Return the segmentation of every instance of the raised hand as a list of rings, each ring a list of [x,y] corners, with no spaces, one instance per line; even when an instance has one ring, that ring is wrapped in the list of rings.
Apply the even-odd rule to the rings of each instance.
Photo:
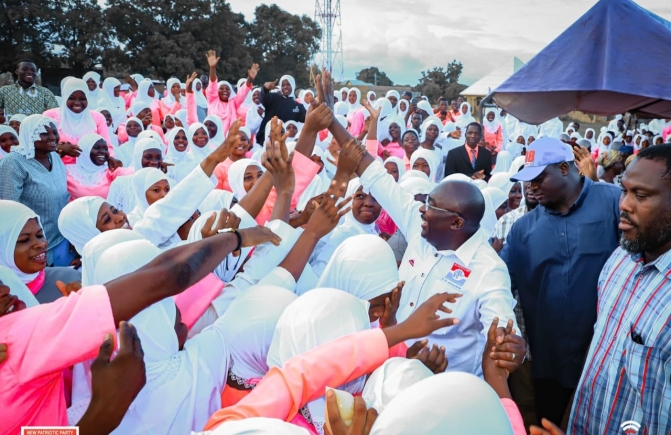
[[[313,104],[307,112],[304,128],[304,130],[308,130],[314,132],[318,132],[328,128],[333,120],[333,113],[325,103]]]
[[[201,231],[202,238],[204,239],[216,235],[219,230],[230,228],[238,230],[241,219],[239,218],[233,213],[224,208],[220,211],[218,220],[215,226],[213,225],[217,216],[214,212],[206,221]]]
[[[58,280],[54,283],[63,296],[67,297],[71,292],[76,292],[82,288],[81,282],[71,282],[66,284],[62,281]]]
[[[191,75],[187,77],[186,82],[186,93],[193,93],[193,83],[195,79],[196,79],[198,74],[194,71]]]
[[[331,109],[333,109],[335,103],[333,93],[333,83],[331,77],[331,73],[325,69],[322,69],[322,73],[318,75],[315,79],[315,83],[317,91],[317,99],[318,103],[324,103]]]
[[[273,176],[273,183],[277,192],[293,192],[295,185],[295,175],[292,164],[294,153],[285,158],[287,150],[283,140],[281,142],[275,141],[268,146],[262,157],[262,164]]]
[[[379,120],[379,119],[381,112],[382,108],[381,104],[376,110],[373,106],[366,98],[362,104],[366,110],[370,113],[370,118],[371,122]]]
[[[279,79],[274,80],[276,81],[268,82],[264,83],[264,88],[269,91],[271,91],[276,88],[277,85],[279,81]]]
[[[117,169],[123,167],[123,163],[122,161],[110,156],[108,156],[107,161],[108,169],[112,172],[113,172]]]
[[[514,326],[513,320],[508,320],[506,328],[498,327],[495,332],[496,336],[496,345],[490,348],[490,356],[495,362],[497,366],[506,370],[509,372],[513,372],[518,369],[525,359],[527,349],[525,340],[521,337],[515,334]],[[498,325],[498,318],[496,320]]]
[[[337,169],[337,175],[348,176],[348,177],[354,174],[362,159],[366,152],[365,146],[359,141],[351,137],[341,148],[338,156]]]
[[[91,402],[86,412],[78,424],[82,433],[109,433],[117,427],[126,413],[129,407],[146,383],[146,373],[143,359],[144,355],[139,337],[134,327],[126,322],[119,322],[119,350],[115,357],[111,360],[114,349],[114,340],[112,334],[108,334],[102,344],[98,356],[91,365],[92,381],[92,393]]]
[[[506,383],[509,372],[497,365],[496,360],[492,357],[494,348],[495,350],[496,348],[498,338],[498,327],[499,319],[495,317],[487,332],[487,340],[484,347],[482,359],[482,363],[483,375],[486,381],[498,392],[500,388]]]
[[[127,82],[130,86],[132,91],[136,91],[138,88],[138,83],[130,76],[126,76],[125,78],[126,84]]]
[[[324,425],[325,434],[332,435],[368,435],[371,431],[373,425],[378,416],[377,411],[373,408],[367,409],[365,401],[362,397],[354,397],[354,412],[353,417],[349,425],[345,422],[341,416],[335,392],[329,389],[326,394],[326,403],[328,420],[326,425]]]
[[[168,168],[175,165],[172,163],[170,163],[163,161],[160,164],[160,170],[165,173],[167,174]]]
[[[351,197],[336,204],[338,198],[332,195],[328,190],[320,205],[315,205],[316,209],[307,224],[305,231],[310,231],[317,235],[319,239],[330,233],[338,224],[341,218],[352,209],[348,206],[351,201]]]
[[[281,238],[275,234],[269,229],[263,226],[254,227],[243,229],[238,231],[242,239],[241,247],[245,248],[248,247],[253,247],[270,241],[274,246],[280,246]]]
[[[393,289],[390,297],[385,298],[385,309],[380,319],[380,327],[383,328],[389,327],[397,324],[396,316],[400,303],[402,293],[402,289],[405,283],[405,281],[398,283],[397,287]]]
[[[441,373],[445,371],[448,365],[448,359],[445,352],[445,348],[442,346],[438,346],[434,344],[430,349],[427,345],[423,345],[417,354],[409,359],[416,359],[420,361],[430,370],[435,374]]]
[[[252,82],[253,82],[257,75],[260,68],[258,64],[254,63],[248,71],[248,80]]]
[[[231,155],[234,149],[239,146],[240,140],[239,133],[239,129],[241,124],[241,120],[237,118],[233,123],[229,129],[228,134],[225,139],[223,143],[211,154],[219,163],[222,162]]]
[[[215,68],[217,65],[220,59],[221,58],[217,56],[215,51],[213,50],[209,50],[206,54],[207,61],[210,68]]]
[[[581,173],[586,177],[591,179],[594,181],[598,181],[597,171],[595,163],[592,159],[589,151],[585,147],[579,146],[581,147],[576,146],[571,148],[575,157],[575,163]]]
[[[63,156],[78,157],[81,153],[81,148],[77,145],[75,145],[69,142],[59,142],[57,148],[58,153],[62,158]]]

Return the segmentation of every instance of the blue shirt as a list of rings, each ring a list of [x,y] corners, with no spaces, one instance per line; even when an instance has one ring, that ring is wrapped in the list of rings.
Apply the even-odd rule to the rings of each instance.
[[[532,368],[534,378],[557,379],[565,388],[575,388],[579,380],[584,360],[590,345],[597,316],[597,288],[600,271],[619,243],[619,209],[620,189],[611,184],[584,179],[582,191],[574,204],[563,214],[546,209],[540,205],[520,218],[512,227],[501,255],[509,270],[512,286],[517,288],[525,320],[531,353],[535,359]]]

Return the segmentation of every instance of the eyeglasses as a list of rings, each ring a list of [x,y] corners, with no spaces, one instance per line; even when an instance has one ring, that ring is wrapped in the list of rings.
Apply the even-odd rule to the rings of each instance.
[[[432,209],[436,211],[445,212],[455,214],[460,217],[463,217],[457,212],[452,210],[444,209],[433,206],[429,204],[429,199],[431,198],[427,195],[425,200],[424,203],[426,208],[428,209]]]

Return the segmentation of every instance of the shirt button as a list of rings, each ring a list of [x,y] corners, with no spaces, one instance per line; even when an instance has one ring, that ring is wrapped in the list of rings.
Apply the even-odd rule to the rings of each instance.
[[[414,306],[414,303],[412,302],[411,301],[409,305],[412,307]]]
[[[439,255],[440,254],[435,253],[434,256],[435,257],[437,258]]]
[[[422,272],[421,277],[424,277],[425,275],[425,273],[423,273]]]
[[[561,235],[564,236],[564,233],[562,231]]]

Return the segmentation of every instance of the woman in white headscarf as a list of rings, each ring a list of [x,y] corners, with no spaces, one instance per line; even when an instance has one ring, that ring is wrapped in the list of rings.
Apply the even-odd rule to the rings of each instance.
[[[366,97],[369,103],[372,104],[376,99],[376,93],[373,91],[368,91]]]
[[[213,150],[209,145],[210,140],[207,127],[200,123],[194,123],[189,126],[186,134],[188,142],[188,147],[187,156],[181,164],[183,167],[183,171],[188,174],[206,158]]]
[[[314,289],[299,297],[285,309],[277,324],[267,357],[268,367],[280,367],[293,357],[307,352],[315,348],[352,333],[371,329],[368,313],[368,303],[342,291],[333,289]],[[307,429],[312,433],[323,434],[325,419],[325,399],[323,396],[310,402],[300,410],[291,422]],[[353,380],[343,385],[334,387],[354,394],[363,392],[365,376]]]
[[[12,147],[18,145],[18,133],[12,127],[4,125],[0,125],[0,160],[10,152]]]
[[[232,191],[235,195],[238,201],[242,199],[251,189],[251,188],[260,178],[265,170],[259,163],[249,159],[242,159],[233,163],[228,170],[228,180]]]
[[[434,375],[420,360],[395,357],[388,360],[371,374],[366,383],[362,396],[365,401],[368,408],[374,408],[378,413],[382,413],[390,402],[408,388],[416,383],[421,381]]]
[[[352,136],[357,137],[362,133],[365,128],[365,119],[362,111],[363,107],[360,102],[361,100],[361,91],[357,88],[354,87],[349,90],[347,103],[350,106],[346,116],[349,126],[348,130]]]
[[[561,120],[557,117],[542,123],[539,127],[539,133],[546,137],[550,137],[558,139],[561,134],[564,130],[563,124]]]
[[[340,102],[344,102],[347,103],[348,98],[350,89],[346,87],[342,87],[340,90],[339,98]]]
[[[253,89],[250,93],[251,104],[250,105],[247,113],[245,126],[249,129],[252,135],[255,136],[258,132],[262,121],[264,117],[265,109],[261,103],[261,89],[257,87]],[[254,141],[254,138],[250,136],[250,141]]]
[[[106,120],[102,114],[92,110],[88,106],[88,88],[86,84],[83,80],[74,78],[66,81],[63,92],[63,100],[59,108],[51,109],[44,112],[44,116],[47,116],[55,120],[60,134],[60,142],[68,142],[74,145],[77,145],[81,137],[89,133],[96,133],[102,136],[109,145],[110,141]],[[68,157],[63,161],[67,164],[74,163],[74,158]],[[113,157],[114,152],[110,144],[110,153]]]
[[[410,160],[410,168],[413,170],[418,170],[424,172],[428,177],[430,181],[435,182],[438,175],[438,160],[441,156],[437,150],[429,150],[421,147],[413,153]]]
[[[59,217],[58,222],[59,229],[63,235],[75,248],[80,255],[83,255],[84,246],[92,239],[102,232],[97,228],[98,216],[101,206],[106,202],[103,198],[96,196],[85,196],[76,199],[69,203],[62,211]]]
[[[89,109],[96,109],[102,93],[100,89],[100,81],[101,77],[98,73],[93,71],[89,71],[81,78],[86,84],[88,88],[87,97],[89,104]]]
[[[457,126],[464,132],[467,126],[467,125],[473,122],[476,122],[475,118],[472,116],[470,103],[465,102],[460,105],[460,111],[461,115],[459,117],[456,122]]]
[[[113,434],[181,434],[202,428],[211,414],[221,407],[220,395],[225,382],[229,358],[224,332],[219,321],[190,340],[186,341],[187,329],[172,298],[167,298],[142,311],[130,320],[135,327],[142,342],[146,372],[146,384],[130,406],[122,421]],[[108,282],[131,272],[148,263],[160,254],[160,250],[146,241],[139,240],[119,244],[108,249],[100,257],[98,262],[106,267],[96,267],[94,281],[100,283]]]
[[[513,157],[508,150],[503,150],[498,153],[495,167],[492,171],[492,175],[501,172],[508,173],[511,167],[513,161]]]
[[[189,143],[186,130],[181,127],[176,127],[167,135],[168,149],[165,160],[168,163],[172,164],[174,166],[168,167],[168,172],[178,183],[188,175],[188,171],[186,171],[186,165],[182,165],[188,155]]]
[[[483,138],[490,151],[494,150],[498,153],[502,150],[503,142],[503,127],[496,117],[496,111],[492,108],[486,109],[485,117],[483,121]]]
[[[160,110],[160,100],[156,98],[156,92],[153,83],[150,79],[147,78],[142,80],[138,83],[138,87],[137,94],[131,105],[141,102],[151,110],[152,120],[152,125],[156,126],[160,128],[163,120]],[[134,117],[139,113],[133,112]]]
[[[135,207],[127,216],[130,225],[133,226],[141,219],[149,206],[158,200],[164,198],[170,191],[171,186],[167,175],[160,170],[155,168],[147,167],[136,172],[132,175],[131,182],[135,196]]]
[[[66,165],[67,175],[67,186],[72,200],[86,196],[98,196],[103,198],[107,197],[111,184],[118,176],[129,174],[128,168],[118,168],[113,171],[108,168],[109,148],[107,143],[103,137],[94,133],[90,133],[81,137],[79,143],[81,154],[76,160],[74,164]]]
[[[202,82],[199,78],[195,78],[193,82],[194,95],[196,100],[197,110],[197,117],[199,122],[203,122],[207,114],[207,108],[208,106],[207,99],[203,91],[203,87]],[[185,129],[189,126],[184,125]]]
[[[390,101],[392,108],[393,110],[394,108],[394,113],[398,113],[398,103],[401,98],[400,99],[400,94],[395,90],[390,90],[386,93],[385,98]]]
[[[231,359],[225,388],[222,395],[222,407],[234,405],[247,395],[268,371],[267,356],[277,323],[285,308],[298,298],[295,294],[283,288],[274,286],[258,285],[249,288],[236,297],[224,314],[221,321],[230,352]]]
[[[406,171],[405,164],[403,160],[399,158],[394,156],[389,156],[383,163],[389,174],[393,176],[396,182],[398,182],[405,175]]]
[[[175,78],[169,78],[166,83],[166,95],[164,99],[159,100],[159,109],[163,120],[168,115],[172,115],[182,108],[183,104],[180,93],[181,93],[181,83],[179,79]]]
[[[301,101],[301,102],[306,110],[307,111],[315,97],[313,91],[309,89],[301,91],[299,97]]]
[[[104,80],[100,98],[97,105],[109,108],[111,114],[113,119],[113,124],[116,128],[124,122],[126,118],[126,113],[125,100],[120,94],[121,83],[117,78],[109,77]]]
[[[410,109],[410,102],[404,99],[400,99],[398,105],[398,114],[399,118],[400,118],[407,122],[408,117],[408,113]]]
[[[61,294],[56,285],[56,281],[60,280],[66,283],[81,281],[80,273],[68,267],[47,267],[47,242],[45,238],[39,216],[26,206],[15,201],[0,200],[0,212],[3,216],[0,220],[0,265],[11,270],[22,283],[24,283],[41,304],[55,301]]]
[[[485,201],[485,211],[483,217],[480,222],[480,227],[484,230],[486,234],[490,235],[493,233],[496,223],[498,220],[496,212],[498,208],[502,206],[508,200],[508,194],[497,187],[485,187],[482,191]]]
[[[203,124],[207,129],[208,134],[209,138],[209,147],[213,150],[217,149],[225,140],[226,134],[223,129],[223,124],[221,120],[218,116],[212,115],[208,115],[204,120]]]

